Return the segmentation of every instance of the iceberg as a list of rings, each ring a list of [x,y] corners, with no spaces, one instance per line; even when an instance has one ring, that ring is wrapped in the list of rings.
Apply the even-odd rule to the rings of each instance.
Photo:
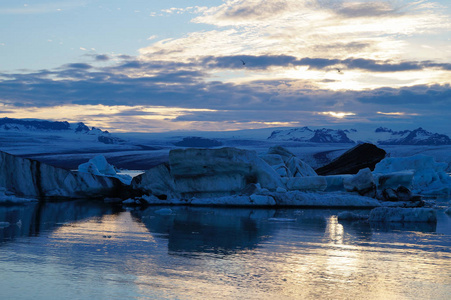
[[[13,195],[20,198],[55,198],[53,199],[115,196],[120,193],[123,186],[119,179],[95,175],[90,173],[76,172],[54,167],[34,160],[18,157],[4,152],[0,152],[0,186],[6,195]]]
[[[358,192],[360,195],[365,196],[376,197],[376,185],[372,174],[370,168],[366,168],[360,170],[357,174],[351,177],[344,178],[343,183],[345,189],[349,192]]]
[[[141,193],[154,195],[155,196],[162,200],[178,198],[181,196],[176,190],[174,179],[171,175],[170,171],[169,164],[164,163],[157,166],[146,171],[142,174],[134,177],[131,183],[133,189],[137,191],[141,191]]]
[[[417,155],[409,157],[386,158],[377,164],[373,172],[373,173],[378,179],[378,186],[389,186],[395,188],[400,185],[408,186],[406,183],[410,183],[413,193],[430,196],[437,196],[450,195],[451,191],[451,177],[445,172],[447,165],[446,163],[438,163],[431,157],[423,155]],[[413,179],[409,182],[411,177]]]
[[[275,190],[279,187],[286,188],[283,183],[279,174],[262,159],[258,157],[255,151],[251,151],[227,147],[219,149],[181,149],[171,150],[169,154],[169,163],[170,173],[174,181],[175,189],[183,197],[218,197],[236,194],[245,188],[248,184],[259,183],[261,187],[270,190]]]
[[[267,155],[261,157],[278,172],[283,177],[298,177],[317,176],[317,173],[307,164],[297,157],[292,153],[286,149],[280,146],[276,146],[270,148]],[[283,174],[286,173],[286,175]]]
[[[78,172],[85,173],[89,173],[94,175],[101,176],[113,177],[118,179],[125,184],[130,185],[132,180],[131,176],[127,174],[118,174],[114,166],[110,165],[107,161],[103,155],[99,155],[89,160],[87,163],[80,164],[78,167]]]
[[[286,183],[288,190],[313,191],[324,191],[327,187],[327,181],[325,177],[321,176],[309,176],[307,177],[297,177],[289,178]]]

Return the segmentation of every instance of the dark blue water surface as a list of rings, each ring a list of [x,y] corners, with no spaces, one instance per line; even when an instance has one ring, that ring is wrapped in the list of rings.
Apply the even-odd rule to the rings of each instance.
[[[0,207],[0,299],[421,299],[451,299],[451,218],[439,209],[437,224],[371,224],[364,222],[339,222],[336,215],[343,210],[311,209],[254,209],[222,208],[156,207],[129,211],[100,203],[75,201],[69,202]]]

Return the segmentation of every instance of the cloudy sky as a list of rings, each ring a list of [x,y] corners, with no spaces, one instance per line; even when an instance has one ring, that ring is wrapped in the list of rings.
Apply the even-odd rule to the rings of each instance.
[[[451,3],[447,0],[386,0],[380,1],[298,0],[79,0],[1,0],[0,8],[0,117],[31,118],[78,121],[113,131],[130,131],[153,132],[184,129],[189,130],[221,130],[289,126],[342,126],[349,128],[363,125],[413,129],[419,127],[442,133],[451,132]]]

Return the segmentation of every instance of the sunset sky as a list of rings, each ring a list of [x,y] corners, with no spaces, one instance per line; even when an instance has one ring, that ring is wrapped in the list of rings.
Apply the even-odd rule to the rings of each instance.
[[[229,0],[122,0],[41,0],[1,0],[0,8],[0,117],[49,119],[80,122],[117,132],[124,131],[155,132],[173,130],[225,130],[288,126],[316,126],[333,127],[339,125],[349,128],[366,125],[411,129],[420,127],[441,133],[451,133],[451,4],[449,0],[336,1],[332,0]]]

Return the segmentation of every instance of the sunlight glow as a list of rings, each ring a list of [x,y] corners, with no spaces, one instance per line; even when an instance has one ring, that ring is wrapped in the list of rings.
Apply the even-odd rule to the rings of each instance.
[[[378,111],[377,114],[379,114],[391,116],[417,116],[420,114],[414,113],[397,112],[382,112]]]
[[[328,115],[337,118],[341,119],[346,117],[349,116],[353,116],[357,114],[350,112],[337,112],[329,111],[327,112],[321,112],[317,114],[322,115]]]

